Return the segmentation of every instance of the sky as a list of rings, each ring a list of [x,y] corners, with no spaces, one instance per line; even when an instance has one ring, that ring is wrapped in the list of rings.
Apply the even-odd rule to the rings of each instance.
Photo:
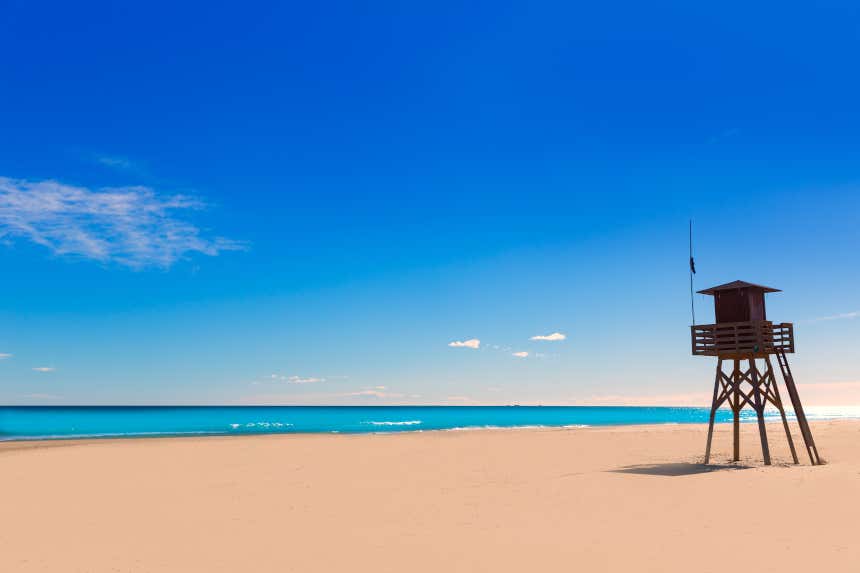
[[[784,290],[768,297],[768,318],[795,323],[797,353],[790,359],[805,402],[826,405],[860,405],[860,105],[856,60],[860,47],[860,6],[855,2],[820,2],[812,9],[778,3],[594,2],[223,2],[69,3],[2,0],[0,23],[0,404],[707,404],[712,390],[714,360],[689,355],[688,223],[693,221],[697,290],[740,278]],[[694,296],[698,323],[714,320],[710,297]]]

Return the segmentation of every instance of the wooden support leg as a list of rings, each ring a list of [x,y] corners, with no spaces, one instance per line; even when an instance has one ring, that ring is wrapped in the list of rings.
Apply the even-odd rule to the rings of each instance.
[[[705,466],[709,463],[713,432],[716,412],[717,408],[719,391],[722,372],[722,359],[719,359],[717,364],[716,373],[712,403],[709,420],[709,425],[704,462]]]
[[[770,359],[766,354],[765,360],[767,364],[769,380],[772,386],[775,399],[775,403],[774,404],[779,410],[794,464],[799,464],[799,462],[793,441],[785,412]]]
[[[735,387],[734,392],[734,402],[732,407],[733,411],[733,461],[735,462],[739,461],[740,445],[740,438],[739,434],[740,424],[740,405],[739,388]]]
[[[771,461],[764,417],[765,400],[761,390],[761,383],[754,358],[750,358],[749,361],[755,405],[757,416],[764,461],[765,465],[771,465]]]
[[[740,370],[740,361],[735,359],[733,365],[733,370],[731,378],[733,397],[731,404],[733,412],[733,461],[739,461],[740,441],[740,412],[741,408],[740,399],[740,386],[742,378]]]

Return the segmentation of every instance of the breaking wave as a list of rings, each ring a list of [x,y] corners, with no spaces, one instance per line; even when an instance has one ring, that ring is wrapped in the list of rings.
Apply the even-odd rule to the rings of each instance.
[[[422,424],[422,420],[407,420],[405,421],[368,421],[363,423],[372,425],[377,426],[407,426],[418,425]]]
[[[266,429],[290,427],[294,425],[290,423],[280,422],[270,422],[265,421],[261,422],[235,423],[228,424],[233,430],[237,430],[241,428],[256,429],[254,428],[262,429]]]

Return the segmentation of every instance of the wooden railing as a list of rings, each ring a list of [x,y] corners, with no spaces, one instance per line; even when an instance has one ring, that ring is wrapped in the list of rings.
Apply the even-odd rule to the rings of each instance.
[[[733,356],[755,354],[773,354],[781,350],[787,353],[794,353],[793,324],[789,323],[774,324],[769,321],[751,321],[743,322],[697,325],[691,327],[692,349],[693,355],[719,356]]]

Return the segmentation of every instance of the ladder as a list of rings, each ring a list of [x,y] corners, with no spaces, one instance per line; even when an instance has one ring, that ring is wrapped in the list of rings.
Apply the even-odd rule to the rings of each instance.
[[[778,349],[776,355],[792,404],[812,466],[822,464],[806,417],[797,390],[788,362],[784,349]]]

